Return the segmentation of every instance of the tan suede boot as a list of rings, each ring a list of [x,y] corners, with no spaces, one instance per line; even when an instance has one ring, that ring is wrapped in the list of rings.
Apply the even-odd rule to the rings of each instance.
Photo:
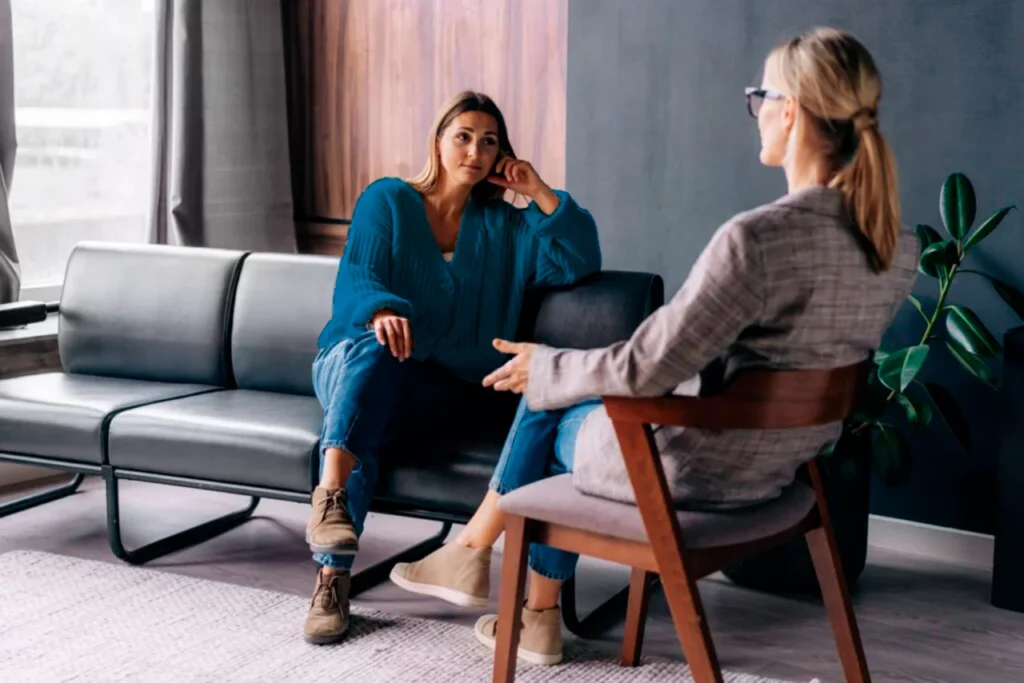
[[[559,607],[538,611],[529,610],[524,606],[522,610],[522,625],[517,655],[519,659],[537,665],[555,665],[563,660],[563,646],[560,611]],[[498,617],[494,615],[486,615],[477,621],[474,629],[477,639],[491,649],[495,649]]]
[[[490,590],[490,571],[491,549],[475,549],[453,543],[448,543],[418,562],[396,564],[390,575],[391,581],[405,590],[442,599],[453,604],[465,607],[482,607],[486,605]]]
[[[327,644],[336,642],[343,637],[348,628],[350,611],[349,598],[351,576],[348,570],[327,576],[322,569],[318,574],[316,586],[304,627],[305,640],[313,644]]]
[[[358,550],[358,538],[348,510],[347,493],[344,488],[332,491],[319,486],[314,489],[312,500],[312,511],[306,532],[306,539],[312,551],[316,553],[335,554],[355,554]]]

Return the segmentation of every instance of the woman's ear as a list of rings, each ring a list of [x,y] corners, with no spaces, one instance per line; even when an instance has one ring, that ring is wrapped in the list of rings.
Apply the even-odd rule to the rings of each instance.
[[[784,130],[788,133],[793,129],[798,112],[798,103],[795,97],[790,96],[786,96],[783,102],[782,122]]]

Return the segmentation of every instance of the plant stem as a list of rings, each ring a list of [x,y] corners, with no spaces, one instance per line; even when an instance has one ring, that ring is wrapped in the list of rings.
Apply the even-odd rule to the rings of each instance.
[[[941,314],[953,280],[959,268],[959,263],[952,266],[944,284],[940,285],[940,293],[933,313],[927,324],[919,345],[923,345],[927,344],[929,340]],[[852,434],[858,434],[868,427],[868,423],[863,423],[853,430]],[[887,403],[894,399],[897,394],[897,390],[891,390],[885,401]]]

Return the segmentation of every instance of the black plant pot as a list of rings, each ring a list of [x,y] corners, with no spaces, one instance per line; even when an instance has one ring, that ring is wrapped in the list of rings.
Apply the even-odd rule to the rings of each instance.
[[[831,458],[819,460],[826,499],[845,576],[851,590],[864,570],[867,552],[871,473],[871,460],[870,441],[860,437],[845,437]],[[795,593],[818,594],[819,586],[805,539],[801,537],[783,545],[727,568],[724,572],[731,580],[746,587],[776,593]],[[838,464],[842,459],[848,463],[841,473]],[[805,471],[801,470],[800,479],[809,484]]]

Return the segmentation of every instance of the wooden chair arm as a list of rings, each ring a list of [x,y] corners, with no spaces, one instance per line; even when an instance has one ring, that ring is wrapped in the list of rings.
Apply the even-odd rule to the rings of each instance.
[[[835,397],[843,405],[837,406],[835,401],[768,401],[755,397],[721,395],[707,398],[676,396],[654,398],[604,397],[603,401],[610,419],[615,422],[666,425],[717,430],[744,429],[782,429],[814,426],[841,420],[848,411],[845,394]]]

